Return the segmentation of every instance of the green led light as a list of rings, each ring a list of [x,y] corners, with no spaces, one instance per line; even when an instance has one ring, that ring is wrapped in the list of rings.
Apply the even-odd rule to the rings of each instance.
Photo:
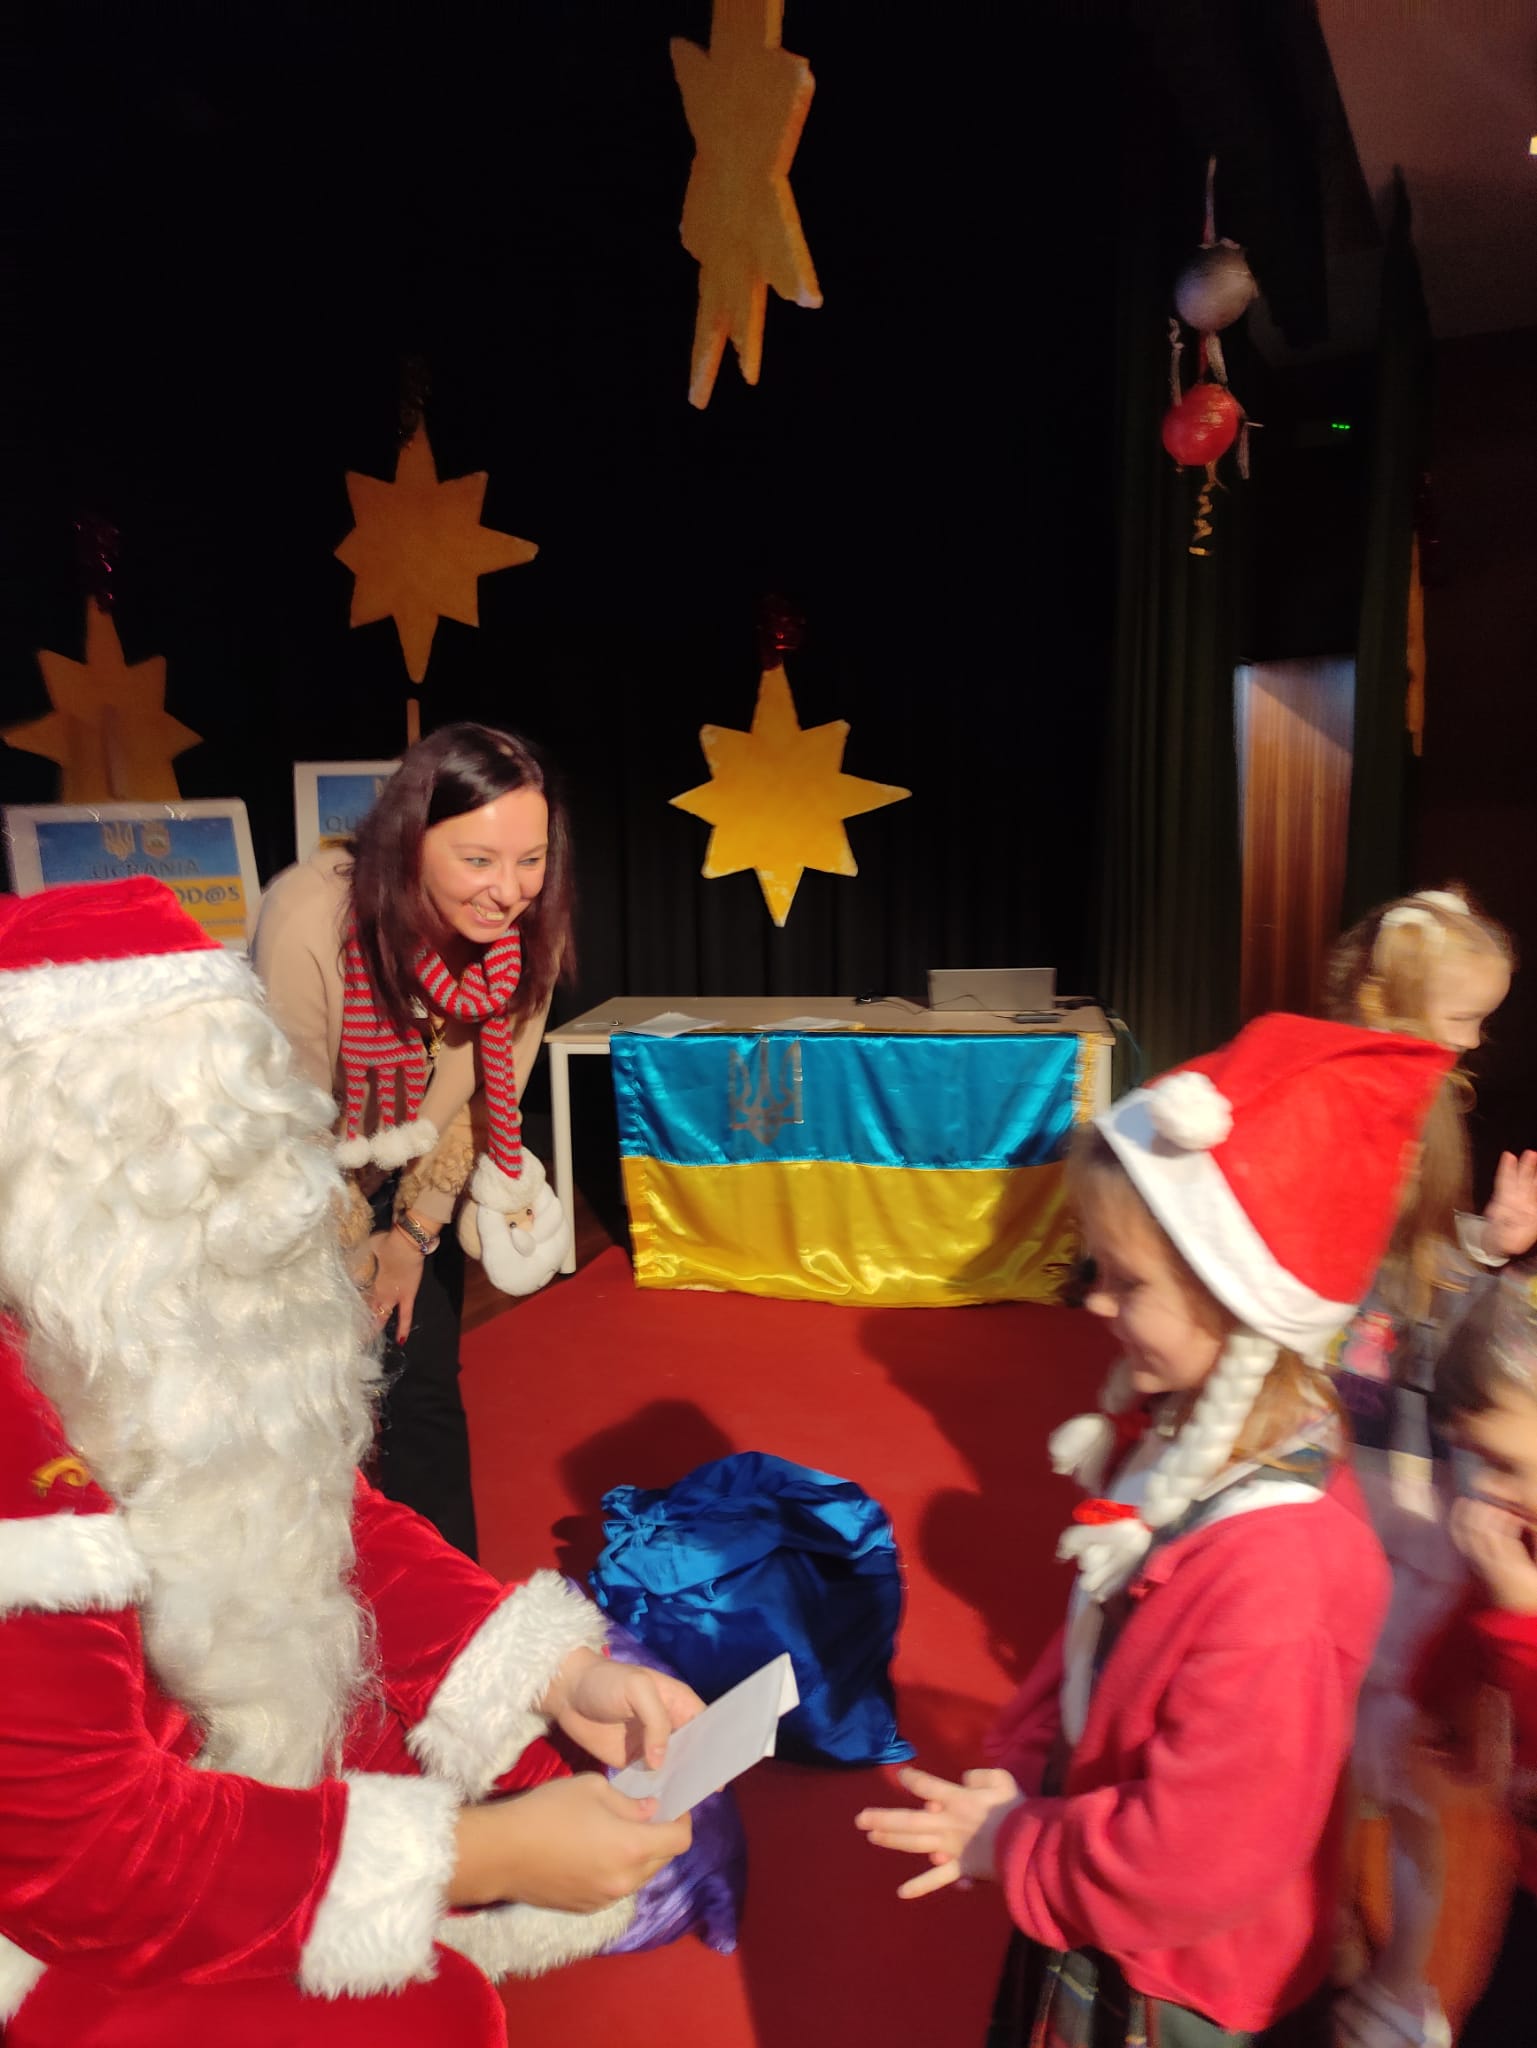
[[[1330,430],[1335,433],[1349,433],[1352,429],[1352,425],[1349,421],[1333,420],[1330,424]]]

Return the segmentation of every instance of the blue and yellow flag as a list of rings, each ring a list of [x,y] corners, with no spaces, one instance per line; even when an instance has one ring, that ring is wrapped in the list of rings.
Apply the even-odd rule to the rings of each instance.
[[[812,1033],[767,1032],[662,1038],[616,1032],[611,1045],[622,1164],[638,1285],[654,1287],[708,1287],[783,1297],[933,1306],[1004,1300],[1054,1301],[1077,1255],[1075,1234],[1065,1212],[1062,1159],[1073,1124],[1091,1112],[1100,1045],[1078,1035]]]

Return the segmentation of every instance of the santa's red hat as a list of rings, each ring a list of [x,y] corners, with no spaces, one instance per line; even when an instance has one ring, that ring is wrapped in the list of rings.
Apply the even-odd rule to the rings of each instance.
[[[1230,1044],[1123,1098],[1096,1121],[1151,1211],[1200,1278],[1245,1327],[1305,1356],[1317,1356],[1362,1300],[1386,1251],[1433,1097],[1456,1055],[1426,1039],[1274,1013],[1251,1022]]]
[[[67,1033],[177,1010],[190,1003],[258,993],[253,975],[243,958],[222,948],[182,909],[171,887],[148,876],[118,881],[59,886],[28,897],[0,897],[0,1041],[20,1045]]]

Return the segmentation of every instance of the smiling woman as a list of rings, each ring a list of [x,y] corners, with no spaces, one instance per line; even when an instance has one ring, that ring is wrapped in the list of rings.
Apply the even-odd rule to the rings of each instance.
[[[555,980],[571,966],[571,857],[565,812],[539,754],[520,738],[482,726],[456,723],[412,747],[347,847],[328,846],[275,879],[264,898],[254,952],[274,1011],[308,1071],[339,1103],[339,1160],[349,1171],[353,1202],[344,1228],[387,1346],[377,1474],[382,1491],[417,1509],[471,1556],[476,1544],[467,1432],[458,1386],[463,1247],[481,1258],[492,1281],[506,1292],[529,1293],[552,1277],[565,1250],[569,1226],[537,1160],[522,1150],[519,1101],[539,1047]],[[475,1160],[475,1130],[484,1127],[487,1150]]]

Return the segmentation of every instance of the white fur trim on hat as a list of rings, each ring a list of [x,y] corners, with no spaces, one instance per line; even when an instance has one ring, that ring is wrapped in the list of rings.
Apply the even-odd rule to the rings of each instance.
[[[1157,1090],[1138,1089],[1094,1120],[1154,1215],[1202,1281],[1244,1326],[1309,1359],[1320,1358],[1333,1336],[1350,1321],[1356,1305],[1325,1299],[1281,1265],[1239,1202],[1216,1160],[1208,1151],[1190,1151],[1160,1136],[1151,1105]]]
[[[446,1916],[439,1924],[436,1940],[466,1957],[494,1981],[508,1975],[529,1979],[559,1966],[597,1954],[626,1932],[635,1912],[635,1900],[631,1896],[591,1914],[570,1913],[523,1904],[506,1905]]]
[[[0,1039],[18,1045],[173,1012],[195,1003],[239,997],[261,1001],[260,987],[248,962],[237,953],[220,948],[37,967],[0,973]]]
[[[300,1957],[299,1983],[305,1993],[328,1997],[373,1995],[433,1976],[433,1950],[455,1866],[459,1798],[453,1787],[439,1780],[372,1773],[347,1775],[348,1803],[340,1851]]]
[[[149,1571],[118,1513],[73,1514],[69,1512],[0,1520],[0,1615],[14,1611],[75,1612],[89,1609],[111,1612],[136,1606],[148,1593]]]
[[[45,1966],[29,1955],[6,1937],[0,1935],[0,2025],[10,2022],[45,1971]]]
[[[1184,1070],[1161,1081],[1149,1091],[1153,1124],[1159,1135],[1183,1149],[1193,1151],[1209,1150],[1226,1141],[1233,1127],[1232,1106],[1205,1073]]]
[[[452,1783],[465,1800],[483,1799],[531,1741],[546,1731],[548,1722],[538,1708],[565,1660],[577,1648],[601,1651],[608,1631],[599,1610],[552,1570],[544,1570],[513,1591],[492,1612],[450,1664],[422,1720],[409,1731],[406,1743],[424,1770]]]
[[[470,1202],[460,1211],[459,1240],[467,1252],[479,1258],[488,1277],[500,1291],[522,1297],[541,1289],[560,1269],[572,1244],[572,1225],[560,1201],[549,1186],[541,1163],[529,1152],[522,1153],[523,1171],[516,1180],[502,1173],[487,1155],[480,1156],[470,1183]],[[533,1213],[527,1224],[512,1224],[511,1218],[529,1210]]]

